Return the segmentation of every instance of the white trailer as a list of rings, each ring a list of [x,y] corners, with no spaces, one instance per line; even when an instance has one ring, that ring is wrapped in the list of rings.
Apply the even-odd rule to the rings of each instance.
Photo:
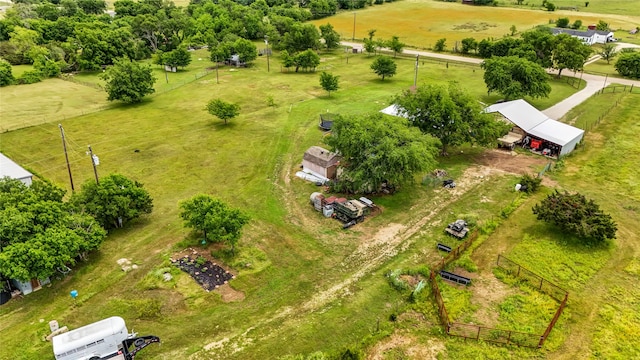
[[[121,317],[114,316],[79,328],[56,336],[52,338],[54,355],[56,360],[97,360],[102,358],[116,356],[122,347],[123,341],[135,336],[129,334],[124,321]]]

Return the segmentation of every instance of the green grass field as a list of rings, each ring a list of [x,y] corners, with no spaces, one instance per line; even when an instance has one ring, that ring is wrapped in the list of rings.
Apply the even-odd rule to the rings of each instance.
[[[0,95],[3,104],[11,104],[11,106],[0,106],[0,117],[2,121],[0,125],[0,131],[7,131],[29,126],[40,125],[52,122],[60,121],[107,108],[111,106],[106,99],[106,93],[88,86],[59,79],[48,79],[39,83],[28,85],[14,85],[0,88]],[[33,99],[39,99],[36,104]]]
[[[307,146],[321,144],[323,135],[317,127],[319,113],[360,114],[382,110],[395,95],[413,85],[414,59],[398,59],[398,75],[382,82],[368,68],[374,57],[346,55],[339,51],[324,54],[316,74],[280,73],[273,56],[270,73],[266,71],[266,59],[258,58],[255,67],[243,69],[220,68],[218,85],[215,73],[195,77],[211,64],[204,53],[194,64],[163,85],[164,73],[158,72],[157,94],[134,106],[112,105],[103,110],[64,120],[75,185],[94,179],[86,149],[89,143],[100,158],[99,175],[117,172],[142,182],[154,198],[154,212],[125,229],[113,231],[100,250],[52,286],[0,307],[0,360],[20,354],[24,360],[52,359],[50,344],[42,341],[51,319],[73,328],[113,315],[121,315],[138,333],[160,335],[163,346],[152,346],[137,355],[136,359],[275,359],[285,355],[338,350],[348,346],[365,346],[370,357],[386,358],[501,359],[635,358],[640,350],[634,336],[640,328],[634,282],[640,274],[640,249],[635,231],[640,224],[640,203],[637,142],[639,107],[638,95],[599,94],[565,116],[579,126],[607,116],[586,135],[585,146],[562,162],[564,168],[548,175],[552,185],[591,196],[619,222],[618,240],[607,246],[588,248],[535,220],[529,209],[551,189],[525,199],[506,220],[499,215],[515,201],[516,175],[474,166],[484,154],[480,147],[462,146],[438,164],[454,178],[466,181],[453,192],[422,182],[422,177],[393,196],[372,197],[384,211],[346,232],[335,220],[325,219],[308,205],[308,195],[318,188],[293,177]],[[498,226],[456,264],[489,279],[497,254],[503,253],[547,278],[568,285],[570,303],[542,351],[489,345],[443,336],[428,290],[414,303],[408,301],[408,293],[393,289],[384,276],[389,270],[413,271],[441,259],[434,246],[439,242],[454,245],[458,242],[443,235],[443,227],[456,217],[470,217],[485,227]],[[445,295],[456,319],[539,333],[551,316],[554,304],[538,293],[493,280],[503,293],[478,300],[479,285],[466,291],[451,287]],[[178,218],[178,202],[198,193],[209,193],[249,213],[252,219],[244,233],[236,258],[215,245],[202,248]],[[0,151],[35,173],[70,189],[56,122],[0,133]],[[175,282],[163,283],[157,277],[169,267],[169,257],[188,245],[213,254],[237,274],[226,293],[203,291],[187,276],[173,270]],[[500,95],[487,96],[480,68],[426,61],[419,67],[418,84],[457,81],[481,102],[493,103]],[[44,106],[34,107],[33,118],[54,114],[58,103],[68,107],[78,97],[104,93],[80,84],[79,93],[50,102],[51,94],[70,83],[51,78],[39,84],[2,88],[3,102],[5,91],[21,91],[20,97]],[[226,126],[203,110],[206,103],[215,96],[241,104],[241,115]],[[542,110],[577,91],[563,80],[553,81],[551,98],[530,102]],[[340,89],[330,97],[319,87],[318,71],[329,71],[340,76]],[[15,128],[31,125],[12,120],[30,109],[26,102],[0,112]],[[115,262],[122,257],[130,258],[140,269],[124,274]],[[399,7],[408,10],[413,2],[401,2],[364,11]],[[80,74],[80,81],[97,82],[96,74]],[[75,303],[68,292],[79,290]],[[525,161],[536,157],[520,153]],[[541,170],[533,164],[528,172]],[[277,106],[267,105],[270,96]]]
[[[45,331],[39,322],[22,328],[19,323],[31,323],[35,317],[55,318],[72,327],[119,312],[141,333],[160,331],[164,344],[161,349],[150,349],[145,358],[161,358],[200,351],[203,345],[227,337],[249,342],[238,337],[252,325],[251,337],[259,343],[238,354],[219,355],[224,358],[264,358],[283,353],[277,339],[306,332],[305,336],[297,338],[286,351],[293,353],[335,349],[357,342],[369,331],[367,327],[389,312],[386,304],[399,296],[387,289],[382,276],[364,277],[371,287],[347,287],[358,296],[328,300],[323,315],[305,311],[304,303],[311,300],[319,290],[350,278],[354,269],[340,264],[353,253],[363,235],[408,219],[406,209],[435,190],[418,186],[391,198],[376,199],[385,207],[385,217],[371,219],[369,226],[342,234],[337,222],[321,219],[306,205],[308,194],[316,188],[297,180],[283,182],[284,173],[295,170],[306,147],[321,142],[322,134],[317,128],[318,114],[328,111],[351,115],[385,108],[391,97],[413,84],[413,61],[400,59],[398,76],[381,82],[369,69],[372,56],[350,56],[348,66],[342,53],[325,54],[320,68],[341,76],[341,89],[328,98],[318,84],[318,73],[300,74],[266,72],[266,59],[259,59],[256,67],[230,72],[228,67],[220,70],[220,84],[216,84],[213,73],[133,106],[121,106],[63,121],[69,144],[69,156],[76,186],[94,176],[85,151],[88,143],[100,158],[99,175],[117,171],[142,182],[154,198],[154,213],[128,229],[116,231],[88,264],[81,265],[65,281],[1,308],[3,328],[12,332],[3,336],[29,359],[40,358],[50,353],[49,345],[28,335]],[[167,266],[166,260],[189,233],[183,229],[177,215],[178,202],[200,192],[210,193],[249,212],[254,220],[245,232],[239,256],[247,261],[228,260],[239,274],[232,286],[244,293],[245,301],[224,303],[216,293],[203,293],[184,276],[178,276],[177,289],[147,289],[148,274]],[[0,136],[1,151],[38,174],[69,188],[56,122],[5,133]],[[481,74],[476,68],[426,64],[420,68],[419,82],[458,80],[476,96],[488,102]],[[204,104],[215,96],[241,103],[241,115],[226,127],[205,112]],[[114,262],[125,255],[140,265],[140,270],[124,276]],[[144,299],[161,301],[161,315],[143,317],[136,308],[155,305]],[[552,103],[574,90],[565,83],[554,83]],[[270,264],[260,271],[239,264],[260,262]],[[75,306],[67,294],[74,287],[81,293]],[[338,322],[334,320],[358,312],[358,321]],[[60,80],[48,80],[43,83],[16,88],[26,90]],[[281,319],[278,314],[289,307],[294,313]],[[504,199],[490,205],[482,214],[488,214]],[[267,106],[267,97],[273,96],[276,108]],[[335,333],[352,334],[332,342]],[[453,167],[472,161],[461,157]],[[366,257],[358,260],[366,264],[372,260]],[[25,308],[24,304],[42,304]]]
[[[635,0],[594,0],[588,1],[588,6],[585,6],[586,1],[562,0],[557,0],[553,2],[559,11],[563,8],[570,8],[568,14],[576,13],[575,17],[582,14],[580,13],[600,14],[612,14],[621,15],[638,14],[640,11],[640,6]],[[498,1],[499,6],[510,6],[518,8],[523,8],[542,9],[542,0],[534,0],[524,1],[522,5],[517,5],[517,2],[512,0],[507,0],[505,1]]]
[[[411,47],[431,49],[438,39],[447,38],[446,49],[452,49],[457,41],[470,37],[478,39],[491,38],[501,38],[510,33],[511,26],[515,25],[519,33],[540,25],[548,24],[552,20],[562,17],[569,17],[572,22],[579,19],[585,24],[597,23],[601,19],[607,21],[613,29],[633,29],[640,23],[640,6],[637,2],[628,1],[623,15],[600,15],[588,13],[565,11],[550,12],[539,10],[532,10],[528,7],[519,8],[489,7],[480,7],[430,0],[408,0],[374,6],[355,12],[342,12],[333,17],[312,21],[317,25],[331,23],[344,39],[354,39],[361,40],[368,36],[368,30],[376,29],[376,38],[388,40],[394,35]],[[609,1],[601,0],[600,4],[605,4]],[[355,21],[355,37],[354,34],[354,17]]]

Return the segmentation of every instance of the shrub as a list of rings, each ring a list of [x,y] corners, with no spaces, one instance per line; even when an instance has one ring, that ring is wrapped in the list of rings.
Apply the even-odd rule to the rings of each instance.
[[[539,189],[542,179],[531,175],[529,174],[524,174],[520,180],[519,181],[519,182],[522,186],[521,191],[526,192],[524,193],[530,194],[534,193]]]
[[[38,71],[32,70],[30,71],[25,71],[23,74],[17,81],[20,84],[31,84],[36,83],[42,81],[43,77],[41,73]]]
[[[538,204],[533,207],[533,213],[537,215],[537,219],[555,224],[563,230],[576,235],[588,242],[602,242],[608,239],[615,239],[616,236],[617,226],[609,214],[605,214],[593,200],[587,200],[585,196],[579,193],[571,194],[565,191],[561,193],[557,190]]]
[[[557,27],[562,28],[567,28],[569,25],[570,20],[566,17],[562,18],[557,19],[555,23]]]
[[[393,270],[395,271],[390,271],[385,275],[387,278],[390,285],[397,290],[400,291],[408,290],[409,288],[408,284],[399,278],[401,274],[401,270]]]
[[[12,67],[10,63],[5,60],[1,58],[0,59],[0,86],[12,85],[15,80],[15,79],[12,73]]]
[[[571,26],[571,28],[577,30],[578,28],[579,30],[582,25],[582,21],[580,20],[576,20]]]
[[[442,38],[438,40],[437,41],[434,47],[434,51],[441,52],[445,50],[446,46],[446,38]]]
[[[547,11],[555,11],[556,9],[556,8],[555,4],[552,3],[547,1],[544,5]]]

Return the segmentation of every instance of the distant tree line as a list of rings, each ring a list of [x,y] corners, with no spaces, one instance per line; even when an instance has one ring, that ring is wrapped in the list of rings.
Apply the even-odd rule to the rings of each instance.
[[[209,46],[212,60],[224,61],[232,53],[239,53],[242,62],[254,61],[258,54],[253,40],[267,38],[275,50],[287,50],[292,54],[321,47],[320,33],[327,48],[338,47],[339,36],[330,25],[325,25],[321,34],[314,25],[302,23],[310,19],[334,15],[338,9],[361,8],[372,3],[365,1],[307,0],[207,1],[193,0],[187,7],[177,7],[172,1],[148,0],[116,0],[113,4],[115,13],[106,14],[107,5],[104,0],[18,0],[6,12],[4,18],[0,20],[0,58],[13,65],[31,64],[35,67],[16,80],[0,61],[0,85],[37,82],[44,78],[71,71],[94,71],[114,64],[120,58],[139,60],[149,58],[153,55],[155,64],[185,67],[189,61],[184,52],[189,48]]]

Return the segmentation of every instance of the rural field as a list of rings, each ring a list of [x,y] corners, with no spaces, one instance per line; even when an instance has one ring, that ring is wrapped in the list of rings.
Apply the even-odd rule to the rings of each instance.
[[[165,79],[163,71],[157,70],[156,93],[137,105],[109,104],[95,85],[101,83],[96,74],[80,74],[74,82],[50,79],[38,84],[0,88],[1,103],[11,100],[12,107],[1,106],[0,151],[37,175],[71,191],[57,124],[64,125],[75,186],[93,180],[93,170],[86,150],[89,143],[100,158],[99,176],[117,172],[142,183],[154,199],[154,212],[124,229],[112,231],[100,250],[48,287],[0,307],[0,359],[53,360],[51,344],[42,340],[53,318],[72,329],[109,316],[122,316],[137,333],[159,335],[163,345],[147,347],[135,359],[289,359],[319,351],[330,353],[353,349],[363,350],[365,359],[630,359],[640,357],[637,286],[640,270],[640,247],[636,230],[640,225],[640,146],[636,140],[640,127],[640,95],[619,93],[596,95],[560,119],[590,130],[577,152],[553,164],[545,174],[542,191],[527,197],[513,191],[522,173],[537,174],[549,161],[519,149],[512,153],[469,146],[457,147],[437,165],[459,184],[455,189],[444,189],[424,174],[395,194],[371,197],[383,210],[345,232],[336,220],[326,219],[309,206],[309,195],[319,188],[292,176],[299,168],[303,152],[311,145],[322,145],[324,134],[318,129],[319,113],[358,115],[375,112],[389,105],[391,98],[414,84],[414,59],[398,58],[398,75],[382,81],[370,71],[372,56],[347,54],[340,50],[322,53],[321,65],[315,73],[281,72],[273,55],[270,73],[262,56],[253,67],[240,69],[220,67],[217,80],[206,52],[196,53],[192,66]],[[480,235],[470,250],[450,266],[474,279],[469,288],[439,282],[452,320],[533,333],[543,333],[558,303],[494,268],[499,253],[570,292],[568,305],[541,350],[462,340],[444,335],[429,286],[410,301],[410,291],[397,283],[415,286],[442,256],[436,249],[437,242],[454,247],[460,242],[443,234],[446,224],[460,217],[472,219]],[[589,246],[535,219],[530,209],[555,189],[580,192],[593,199],[618,222],[618,239],[600,246]],[[182,225],[177,204],[199,193],[210,194],[251,215],[235,256],[215,245],[204,245]],[[422,16],[415,6],[426,5],[442,19],[455,4],[404,1],[357,12],[356,38],[366,37],[367,22],[378,24],[376,36],[386,38],[395,35],[418,48],[427,48],[440,37],[456,40],[443,23],[410,36],[394,32],[395,20]],[[426,60],[419,67],[418,84],[457,82],[482,103],[492,103],[502,98],[497,94],[487,95],[480,67]],[[191,248],[217,261],[236,276],[229,284],[209,293],[169,263],[179,252]],[[550,14],[499,7],[485,10],[511,12],[497,17],[481,8],[461,7],[471,19],[509,19],[479,37],[503,36],[512,24],[523,30],[548,20]],[[226,126],[205,111],[206,102],[217,97],[241,104],[240,115]],[[539,109],[545,109],[578,91],[554,76],[549,99],[526,99]],[[340,89],[329,96],[319,86],[319,71],[340,75]],[[332,22],[349,40],[354,15],[346,12],[318,23]],[[126,274],[116,262],[125,257],[139,266]],[[604,7],[604,1],[592,0],[589,11]],[[386,9],[392,21],[374,20]],[[166,283],[161,278],[168,271],[175,279]],[[390,281],[389,273],[401,274],[398,282]],[[80,292],[76,301],[69,296],[71,289]],[[415,23],[429,23],[426,17]]]
[[[525,31],[539,25],[545,25],[561,17],[568,17],[570,21],[581,20],[585,26],[603,20],[609,23],[612,29],[621,29],[615,35],[623,38],[629,36],[627,32],[640,24],[640,3],[633,1],[619,1],[620,5],[614,14],[599,14],[567,11],[548,12],[541,10],[532,10],[528,7],[517,8],[468,6],[455,3],[427,0],[407,0],[370,7],[352,12],[342,12],[331,18],[312,21],[317,25],[331,23],[344,39],[353,39],[361,40],[368,37],[368,30],[376,29],[375,39],[389,39],[394,35],[409,46],[422,49],[431,49],[438,39],[446,38],[447,50],[453,49],[455,42],[471,36],[478,40],[489,38],[499,39],[511,33],[510,27],[515,25],[518,32]],[[595,11],[596,1],[590,1],[589,10]],[[609,8],[608,1],[602,0],[598,2],[604,7]],[[355,19],[355,37],[354,34],[354,17]],[[537,1],[528,3],[542,3]]]

